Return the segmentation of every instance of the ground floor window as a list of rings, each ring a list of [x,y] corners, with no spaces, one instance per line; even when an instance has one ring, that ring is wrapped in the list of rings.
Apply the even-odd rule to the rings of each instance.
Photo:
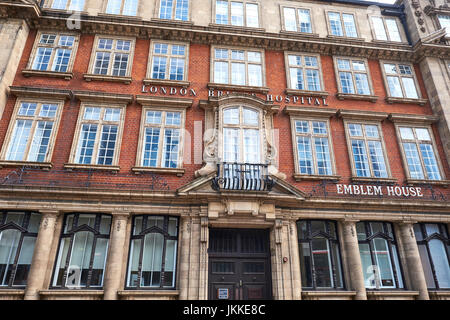
[[[133,230],[131,238],[128,268],[127,275],[127,287],[135,289],[137,288],[146,289],[166,289],[175,288],[176,266],[178,234],[178,217],[156,216],[142,215],[144,216],[135,216],[133,220]]]
[[[111,219],[111,215],[99,214],[93,214],[73,213],[65,215],[53,280],[53,287],[72,288],[93,288],[97,289],[103,287],[103,281],[110,235]]]
[[[443,224],[422,223],[413,225],[419,250],[419,252],[428,288],[433,289],[450,289],[450,264],[449,260],[450,252],[450,242],[447,227]]]
[[[30,268],[41,217],[41,214],[30,212],[0,212],[0,288],[17,287],[26,287],[27,279]]]
[[[301,276],[302,280],[302,285],[304,289],[343,288],[342,268],[341,267],[339,243],[337,239],[337,234],[336,223],[332,221],[312,220],[302,220],[297,222],[300,259]]]
[[[387,222],[359,222],[356,226],[363,271],[366,289],[373,289],[404,288],[403,283],[400,265],[397,250],[397,246],[393,231],[392,224]]]

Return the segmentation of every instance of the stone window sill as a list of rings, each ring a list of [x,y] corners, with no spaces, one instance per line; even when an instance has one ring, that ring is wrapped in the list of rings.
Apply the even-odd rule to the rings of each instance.
[[[190,86],[190,82],[188,81],[168,80],[162,79],[147,79],[149,78],[145,79],[144,78],[143,83],[146,85],[162,85],[178,87],[188,87]]]
[[[319,34],[315,33],[308,33],[304,32],[292,31],[281,30],[280,33],[281,34],[294,36],[298,36],[312,38],[318,38],[319,36]]]
[[[39,295],[45,300],[56,300],[60,299],[64,300],[72,298],[76,299],[91,300],[100,300],[103,298],[104,290],[76,289],[52,289],[48,290],[43,290],[39,291]]]
[[[99,12],[97,15],[98,17],[111,18],[116,18],[130,20],[141,20],[143,19],[139,16],[116,14],[112,14],[103,12]]]
[[[139,174],[147,172],[153,173],[166,174],[171,174],[175,175],[179,177],[183,176],[185,172],[185,169],[181,168],[159,168],[153,167],[133,167],[132,170],[135,174]]]
[[[415,298],[419,295],[419,291],[407,291],[399,289],[400,290],[382,290],[376,291],[367,289],[366,293],[369,300],[381,300],[402,299],[415,300]]]
[[[367,182],[376,183],[374,182],[388,184],[393,184],[398,181],[396,180],[398,179],[391,178],[387,178],[369,177],[355,177],[355,176],[351,178],[352,182]]]
[[[401,104],[417,104],[421,106],[425,105],[428,101],[427,99],[417,99],[409,98],[391,97],[386,97],[386,102],[390,104],[398,103]]]
[[[374,43],[386,45],[392,46],[393,45],[405,45],[409,46],[410,45],[406,42],[402,41],[390,41],[384,40],[372,39],[373,44]]]
[[[316,97],[320,97],[325,98],[329,95],[328,92],[322,91],[313,91],[294,89],[286,89],[285,92],[286,94],[291,95],[307,96]]]
[[[336,181],[340,180],[341,176],[335,175],[312,175],[298,174],[294,174],[293,176],[296,182],[297,181],[298,182],[308,180],[329,180]]]
[[[331,35],[327,35],[327,38],[337,40],[354,41],[360,42],[364,42],[365,40],[364,38],[354,37],[339,36]]]
[[[102,81],[117,82],[121,82],[125,84],[129,84],[132,82],[132,78],[130,77],[111,76],[107,75],[86,74],[84,74],[84,75],[84,79],[87,81]]]
[[[450,289],[445,289],[441,290],[429,290],[428,292],[431,300],[450,300]]]
[[[430,180],[412,179],[407,179],[404,181],[408,184],[414,185],[418,185],[423,184],[421,185],[428,184],[435,185],[439,185],[447,187],[450,183],[450,180]]]
[[[255,32],[264,32],[265,30],[266,29],[257,27],[237,26],[225,24],[221,24],[211,23],[210,22],[209,27],[217,29],[224,29],[232,31],[239,31],[248,33]]]
[[[325,300],[336,299],[343,300],[341,299],[353,300],[354,296],[356,296],[356,292],[354,291],[321,291],[317,290],[319,291],[302,291],[302,297],[306,300]]]
[[[339,100],[349,100],[368,101],[374,103],[378,100],[378,96],[370,95],[351,94],[345,93],[337,93],[336,96]]]
[[[18,161],[11,161],[3,160],[1,161],[0,162],[0,168],[3,167],[18,167],[22,166],[29,167],[40,168],[47,171],[51,169],[53,165],[51,162],[38,162]]]
[[[191,21],[177,20],[164,19],[156,18],[152,18],[151,21],[154,22],[170,24],[175,25],[193,26],[195,24]]]
[[[69,164],[64,164],[64,168],[70,170],[75,170],[79,169],[104,171],[109,171],[112,173],[118,173],[120,170],[120,166],[97,165],[96,165],[76,164],[71,163]]]
[[[259,87],[243,85],[219,84],[221,83],[208,83],[208,85],[207,85],[209,89],[214,89],[226,91],[237,91],[244,92],[261,93],[265,94],[269,92],[269,88],[267,87]]]
[[[177,290],[141,290],[143,289],[138,290],[128,289],[129,290],[124,290],[118,291],[118,296],[129,297],[166,297],[170,296],[171,297],[175,297],[179,296],[179,291]]]
[[[28,69],[22,70],[24,77],[40,76],[45,77],[61,78],[66,80],[70,80],[74,77],[72,72],[64,72],[46,71],[34,70]]]

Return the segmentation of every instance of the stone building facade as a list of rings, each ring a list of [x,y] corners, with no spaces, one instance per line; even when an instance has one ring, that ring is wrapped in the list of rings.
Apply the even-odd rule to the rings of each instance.
[[[4,110],[0,123],[0,299],[126,299],[272,299],[283,300],[450,299],[449,235],[450,215],[448,123],[450,58],[449,11],[445,1],[402,1],[388,5],[352,0],[319,1],[125,0],[81,0],[1,1],[0,6],[1,36],[8,24],[21,30],[10,40],[0,59],[8,94],[0,106]]]

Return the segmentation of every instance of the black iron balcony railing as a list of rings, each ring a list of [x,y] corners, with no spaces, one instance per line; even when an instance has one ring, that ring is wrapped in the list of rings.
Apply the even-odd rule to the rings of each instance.
[[[274,182],[268,175],[268,164],[233,163],[225,162],[217,165],[217,175],[213,180],[212,185],[215,190],[226,190],[269,191],[272,189]]]

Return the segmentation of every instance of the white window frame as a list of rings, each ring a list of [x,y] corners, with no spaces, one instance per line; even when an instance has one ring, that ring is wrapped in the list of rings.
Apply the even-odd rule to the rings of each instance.
[[[66,0],[66,7],[63,9],[57,9],[53,8],[54,4],[58,1],[58,2],[61,0],[48,0],[48,8],[56,10],[73,10],[71,7],[72,3],[72,2],[79,1],[81,1],[79,0]],[[82,0],[83,1],[84,1],[83,5],[83,9],[81,10],[74,10],[76,11],[84,11],[84,10],[86,7],[86,0]]]
[[[380,60],[380,65],[383,76],[383,78],[387,95],[389,98],[404,99],[421,99],[422,97],[421,93],[421,89],[419,85],[413,64],[408,62],[403,63],[395,61]],[[399,65],[410,66],[412,73],[411,75],[403,75],[397,72],[398,73],[389,75],[399,78],[400,88],[402,92],[402,97],[396,97],[391,94],[388,82],[387,77],[388,76],[385,71],[385,64],[394,64],[398,71]],[[414,82],[418,98],[410,98],[406,96],[405,90],[403,84],[401,80],[402,77],[412,78]]]
[[[294,147],[294,160],[295,174],[302,177],[304,176],[321,177],[328,177],[336,175],[336,167],[335,162],[334,151],[331,132],[330,123],[329,119],[325,118],[321,118],[308,116],[291,116],[291,126],[292,140]],[[312,160],[313,158],[314,173],[312,174],[301,173],[298,155],[298,150],[297,137],[302,136],[309,137],[311,140]],[[317,158],[316,151],[314,147],[316,145],[312,141],[315,137],[322,138],[328,138],[328,144],[330,160],[331,168],[331,174],[319,174],[318,171]],[[314,134],[312,130],[312,122],[323,122],[326,124],[327,134]],[[307,121],[309,128],[310,132],[306,133],[297,133],[296,128],[296,121]]]
[[[310,35],[314,34],[315,30],[313,19],[313,15],[311,13],[311,8],[303,7],[299,7],[287,5],[280,5],[282,30],[286,32],[291,32]],[[300,10],[307,10],[309,11],[309,15],[311,27],[311,32],[302,32],[300,26],[299,14],[298,11]],[[294,31],[290,30],[286,30],[286,24],[285,9],[294,9],[295,11],[296,25],[296,30]]]
[[[383,134],[382,126],[380,122],[373,121],[369,121],[354,119],[344,119],[344,127],[347,143],[347,147],[351,165],[352,173],[352,178],[359,179],[392,179],[392,177],[388,155]],[[353,151],[351,141],[353,139],[360,140],[364,141],[365,148],[370,174],[370,176],[358,176],[354,159]],[[378,141],[381,143],[386,171],[387,177],[377,177],[374,175],[373,164],[370,156],[370,152],[368,146],[368,141]],[[349,124],[358,124],[363,127],[367,125],[372,126],[377,126],[379,138],[366,137],[366,132],[364,128],[362,128],[363,133],[363,137],[351,137],[349,130]]]
[[[325,91],[323,78],[322,69],[321,59],[320,55],[311,53],[291,52],[285,51],[285,61],[286,71],[285,69],[286,75],[287,85],[289,89],[302,91],[321,92]],[[296,89],[292,83],[292,78],[291,80],[290,72],[291,66],[289,62],[289,56],[301,56],[302,60],[302,67],[294,66],[292,68],[302,69],[303,73],[303,77],[305,85],[305,89]],[[320,90],[309,90],[307,85],[308,83],[306,73],[307,69],[316,70],[319,72],[319,76]],[[317,60],[318,66],[316,67],[304,66],[304,56],[309,57],[315,57]]]
[[[191,21],[191,9],[192,1],[196,1],[194,0],[188,0],[188,15],[186,20],[178,19],[176,19],[176,7],[178,0],[173,0],[173,4],[171,14],[172,18],[171,19],[167,19],[161,18],[162,0],[158,0],[155,9],[155,17],[158,19],[163,20],[185,22]]]
[[[368,62],[366,58],[351,57],[339,56],[333,56],[334,68],[335,68],[336,80],[339,94],[340,93],[351,95],[358,95],[365,96],[365,95],[369,96],[374,94],[374,92],[370,70]],[[352,77],[354,93],[344,93],[342,89],[342,85],[340,79],[340,70],[338,66],[338,59],[343,60],[349,60],[350,64],[351,70],[341,70],[344,72],[351,73]],[[355,75],[356,73],[362,74],[366,74],[369,88],[370,92],[367,94],[358,94],[357,89]],[[353,61],[363,62],[365,66],[366,71],[353,70]]]
[[[211,54],[210,77],[211,83],[235,86],[265,87],[266,83],[265,62],[265,54],[264,50],[238,47],[220,46],[211,46]],[[244,85],[237,84],[232,84],[232,62],[235,61],[240,63],[245,62],[245,73],[246,80]],[[214,81],[215,77],[214,71],[216,61],[227,62],[228,64],[228,82],[224,83],[218,83]],[[248,69],[248,65],[251,64],[261,65],[261,86],[249,85]],[[248,63],[248,52],[259,52],[261,55],[261,63]],[[223,49],[228,50],[228,59],[215,59],[215,49]],[[245,56],[244,60],[232,60],[231,57],[231,51],[233,50],[244,51]]]
[[[72,73],[74,63],[76,56],[79,43],[79,35],[72,33],[64,33],[48,31],[41,31],[41,30],[37,32],[31,55],[28,62],[27,69],[30,70],[41,72]],[[68,65],[66,71],[52,71],[54,61],[57,49],[71,49],[71,54]],[[38,49],[42,47],[52,48],[52,52],[50,60],[48,64],[47,70],[32,69],[36,58]],[[74,42],[72,47],[59,46],[59,42],[61,36],[70,36],[74,37]],[[40,44],[40,40],[43,35],[56,35],[55,42],[54,44]]]
[[[189,47],[190,49],[189,43],[181,42],[176,42],[160,40],[152,40],[150,45],[147,72],[146,78],[157,81],[159,80],[164,81],[162,80],[173,81],[188,81],[189,61]],[[185,46],[184,65],[184,72],[182,80],[170,80],[170,64],[171,58],[180,58],[183,56],[172,55],[171,50],[173,45],[178,45]],[[153,78],[153,63],[155,56],[162,56],[167,57],[166,73],[164,79]],[[156,44],[168,44],[168,54],[154,54],[154,48]]]
[[[178,108],[174,107],[170,108],[164,107],[152,107],[143,105],[142,110],[141,122],[137,156],[136,159],[136,169],[144,169],[158,168],[168,171],[176,169],[182,169],[183,165],[185,126],[186,111],[185,108]],[[178,148],[178,162],[176,168],[168,167],[163,166],[163,160],[165,160],[163,154],[165,151],[165,129],[178,129],[180,133]],[[158,149],[157,162],[156,166],[143,166],[146,131],[147,128],[160,128],[160,133],[158,143]],[[175,112],[181,114],[181,118],[180,125],[167,125],[165,122],[166,116],[168,112]],[[147,111],[152,111],[161,112],[161,124],[152,124],[146,123]]]
[[[352,12],[341,11],[335,10],[325,10],[326,19],[328,31],[328,35],[331,37],[347,38],[352,39],[359,39],[361,33],[359,29],[356,13]],[[332,32],[331,25],[329,17],[329,13],[336,13],[340,15],[340,21],[341,27],[343,34],[342,36],[337,35],[333,35]],[[343,14],[352,15],[354,20],[356,33],[356,37],[351,37],[346,34],[346,32],[343,19]]]
[[[228,17],[227,24],[218,23],[216,17],[217,19],[217,14],[216,10],[217,6],[217,0],[213,0],[212,11],[212,23],[217,25],[224,26],[228,26],[242,28],[250,28],[254,29],[257,28],[261,28],[262,24],[261,15],[261,5],[262,5],[259,1],[251,0],[218,0],[221,1],[228,2]],[[231,22],[231,2],[238,2],[243,4],[243,26],[233,25]],[[258,27],[248,26],[247,23],[247,7],[246,9],[247,4],[252,4],[257,5],[258,9]]]
[[[83,102],[80,107],[78,118],[69,160],[69,164],[81,167],[107,167],[118,166],[120,155],[126,109],[126,106],[122,105],[107,104],[94,102]],[[117,125],[118,129],[114,152],[113,160],[111,165],[97,165],[99,146],[102,134],[102,130],[103,125],[110,125],[108,124]],[[83,164],[78,162],[76,158],[78,150],[79,141],[83,124],[97,124],[97,132],[93,149],[93,152],[90,164]],[[85,109],[89,107],[101,108],[99,120],[84,120]],[[120,109],[120,117],[119,121],[110,121],[104,120],[105,109]]]
[[[401,152],[404,169],[406,176],[408,180],[415,180],[438,181],[442,181],[446,179],[439,154],[436,143],[433,130],[431,125],[426,125],[413,123],[401,122],[395,122],[395,128],[398,142]],[[409,166],[406,158],[406,154],[404,149],[403,142],[410,142],[415,144],[419,155],[419,159],[425,179],[419,179],[411,177]],[[425,167],[422,154],[420,150],[420,143],[422,142],[427,144],[431,144],[436,160],[441,179],[439,180],[432,180],[428,179],[428,173]],[[422,140],[418,140],[414,129],[413,132],[415,139],[411,140],[407,139],[408,140],[403,139],[400,132],[400,127],[405,127],[413,129],[417,128],[424,129],[428,130],[428,133],[432,141]]]
[[[29,153],[36,128],[37,121],[52,121],[53,123],[52,132],[49,141],[46,155],[44,161],[35,163],[50,163],[52,158],[57,135],[59,128],[60,121],[65,101],[57,100],[25,99],[19,98],[16,102],[12,116],[8,127],[0,157],[2,162],[14,162],[18,163],[31,161],[26,160],[29,155]],[[6,160],[8,155],[8,151],[17,120],[31,120],[33,121],[29,136],[29,139],[24,156],[24,160]],[[39,113],[43,104],[48,104],[57,105],[57,110],[54,118],[40,117]],[[38,104],[34,116],[22,116],[18,114],[23,103],[27,103]]]
[[[130,77],[133,64],[134,53],[135,47],[135,38],[121,37],[117,37],[105,35],[96,35],[95,37],[94,44],[92,50],[89,68],[89,74],[101,77],[115,77],[119,78],[124,77]],[[112,75],[114,62],[114,57],[115,53],[127,53],[129,57],[127,65],[127,70],[125,76]],[[107,74],[98,74],[94,73],[96,61],[96,52],[111,52],[108,68]],[[130,41],[130,51],[118,51],[114,48],[118,40]],[[113,40],[113,44],[112,49],[98,49],[100,39],[109,39]]]
[[[402,32],[402,26],[399,22],[398,18],[394,17],[381,16],[375,15],[369,15],[369,21],[373,37],[374,40],[379,41],[384,41],[400,43],[404,43],[405,41],[404,36]],[[378,39],[375,30],[374,22],[373,21],[374,18],[378,18],[382,20],[383,25],[385,34],[387,39]],[[399,41],[395,40],[392,40],[391,31],[388,27],[386,20],[392,20],[395,22],[400,39]]]
[[[119,13],[108,13],[107,11],[109,3],[112,0],[104,0],[103,8],[103,12],[106,14],[111,15],[121,15],[129,17],[135,17],[139,16],[140,2],[143,0],[136,0],[137,4],[136,5],[136,14],[134,15],[124,14],[125,6],[128,0],[120,0],[121,2]]]

